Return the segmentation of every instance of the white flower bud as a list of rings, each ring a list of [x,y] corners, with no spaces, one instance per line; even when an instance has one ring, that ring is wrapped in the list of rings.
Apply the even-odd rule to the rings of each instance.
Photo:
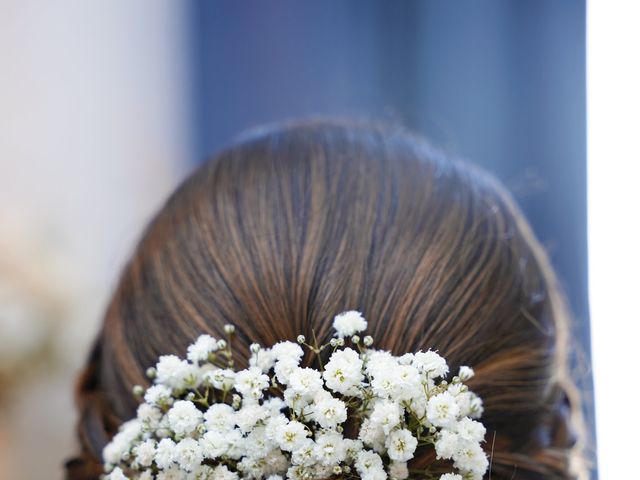
[[[306,341],[306,339],[304,335],[298,335],[297,338],[297,342],[300,344],[304,344]]]
[[[224,330],[227,334],[231,335],[235,333],[235,326],[231,324],[227,324],[224,326]]]
[[[351,339],[352,343],[357,344],[360,342],[360,337],[357,335],[355,335],[351,337]]]
[[[139,385],[135,385],[132,390],[133,394],[136,396],[143,396],[145,391],[143,387]]]
[[[258,344],[256,343],[252,343],[250,346],[250,351],[255,354],[259,352],[260,351],[262,347]]]
[[[223,339],[219,339],[217,343],[219,349],[225,349],[227,345],[227,342]]]
[[[157,373],[156,369],[152,367],[151,367],[146,370],[146,376],[151,379],[153,379],[156,377]]]
[[[467,366],[461,366],[458,374],[459,378],[463,381],[467,381],[474,377],[475,373],[474,373],[473,369]]]

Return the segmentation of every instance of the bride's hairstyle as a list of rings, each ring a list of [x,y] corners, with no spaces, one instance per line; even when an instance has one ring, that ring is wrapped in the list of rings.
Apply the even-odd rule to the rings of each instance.
[[[203,332],[222,337],[225,323],[237,325],[238,356],[253,342],[268,345],[312,332],[328,340],[333,315],[350,308],[363,311],[378,348],[400,353],[432,348],[444,355],[454,371],[461,365],[473,365],[476,375],[468,384],[484,401],[485,448],[491,459],[491,479],[575,479],[570,467],[583,440],[578,393],[567,372],[568,318],[549,260],[513,200],[494,178],[467,164],[448,159],[400,127],[315,119],[255,129],[199,169],[175,192],[153,220],[123,272],[78,386],[80,456],[67,463],[67,479],[95,479],[101,474],[101,451],[123,421],[135,416],[137,402],[131,387],[148,383],[145,372],[161,354],[180,354]],[[434,459],[416,458],[418,464]],[[235,358],[243,366],[247,358]]]

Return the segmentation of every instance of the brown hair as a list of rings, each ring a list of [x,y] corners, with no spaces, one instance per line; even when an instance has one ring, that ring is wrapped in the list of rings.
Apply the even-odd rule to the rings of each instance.
[[[200,332],[222,337],[225,323],[237,325],[240,353],[253,341],[266,345],[315,331],[321,338],[328,339],[332,316],[349,308],[363,311],[378,346],[398,353],[430,348],[440,350],[454,370],[463,363],[473,366],[477,374],[469,386],[485,400],[486,450],[491,456],[491,476],[495,479],[524,478],[575,479],[569,465],[580,439],[578,396],[567,372],[568,319],[550,264],[519,210],[497,180],[466,164],[446,159],[420,139],[399,127],[314,119],[254,130],[194,173],[169,199],[147,230],[122,275],[78,388],[80,456],[67,464],[68,479],[98,478],[102,449],[123,421],[134,416],[137,401],[131,392],[133,385],[147,383],[144,373],[161,354],[182,354]]]

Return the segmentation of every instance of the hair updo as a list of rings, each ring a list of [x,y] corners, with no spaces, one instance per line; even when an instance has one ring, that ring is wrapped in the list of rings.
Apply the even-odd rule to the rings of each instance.
[[[577,479],[570,467],[581,442],[577,392],[567,373],[568,318],[549,261],[514,202],[496,180],[473,167],[444,158],[419,138],[397,127],[324,120],[308,120],[254,130],[196,171],[171,197],[151,223],[122,274],[77,389],[81,454],[67,463],[67,479],[97,479],[101,472],[101,451],[122,422],[135,416],[137,402],[131,387],[149,384],[144,372],[163,354],[181,354],[201,332],[221,337],[225,323],[236,324],[238,343],[235,352],[241,356],[252,342],[268,345],[314,331],[321,341],[330,338],[332,316],[349,308],[363,311],[377,347],[397,354],[431,348],[439,350],[454,371],[461,365],[472,365],[476,373],[468,386],[485,400],[486,449],[491,458],[491,479]],[[235,358],[238,365],[246,365],[247,358]],[[416,458],[418,465],[434,459]]]

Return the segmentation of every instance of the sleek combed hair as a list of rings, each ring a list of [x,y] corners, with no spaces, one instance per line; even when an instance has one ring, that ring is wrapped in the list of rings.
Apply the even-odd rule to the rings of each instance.
[[[77,389],[81,454],[67,463],[67,479],[96,479],[101,471],[101,451],[121,423],[134,416],[137,403],[131,387],[149,383],[144,371],[162,354],[181,354],[200,333],[222,336],[225,323],[237,325],[239,353],[254,341],[266,345],[301,334],[328,339],[333,315],[353,308],[364,312],[377,347],[399,353],[431,348],[439,350],[453,367],[470,364],[477,373],[468,386],[484,399],[483,423],[487,426],[486,449],[491,459],[491,479],[567,479],[579,477],[570,468],[583,440],[579,419],[579,397],[567,371],[568,319],[549,261],[513,200],[495,179],[470,165],[444,158],[419,138],[398,127],[313,118],[253,130],[200,168],[176,191],[153,220],[123,272]],[[433,460],[425,454],[413,460],[417,466]],[[235,359],[242,366],[247,358]]]

